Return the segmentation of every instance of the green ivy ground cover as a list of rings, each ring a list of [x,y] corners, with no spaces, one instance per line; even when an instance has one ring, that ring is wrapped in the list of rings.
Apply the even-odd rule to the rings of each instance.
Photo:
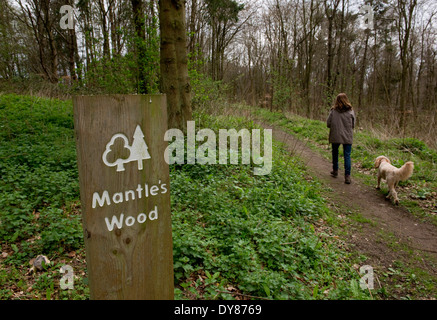
[[[369,293],[359,287],[360,274],[352,267],[349,249],[332,234],[327,223],[332,217],[319,193],[321,187],[315,182],[306,181],[304,170],[296,159],[290,159],[280,145],[275,142],[273,152],[273,169],[268,176],[255,176],[251,165],[170,165],[175,281],[175,299],[221,299],[250,298],[285,299],[369,299]],[[85,299],[89,298],[85,263],[77,257],[83,255],[83,246],[78,182],[71,102],[13,95],[0,95],[0,242],[2,254],[0,258],[0,299]],[[240,118],[226,117],[213,117],[198,112],[195,120],[205,128],[210,128],[217,132],[221,128],[254,128],[253,123]],[[59,269],[63,262],[74,265],[76,278],[74,291],[64,291],[59,288]],[[34,274],[28,274],[29,260],[40,254],[50,257],[51,262],[45,269]]]

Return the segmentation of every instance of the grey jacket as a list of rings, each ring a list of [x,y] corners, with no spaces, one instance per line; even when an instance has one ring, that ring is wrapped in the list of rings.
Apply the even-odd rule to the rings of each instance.
[[[340,112],[334,109],[331,109],[327,121],[327,127],[330,128],[329,137],[329,143],[348,144],[353,144],[353,131],[355,124],[355,114],[353,110],[346,111],[344,112]]]

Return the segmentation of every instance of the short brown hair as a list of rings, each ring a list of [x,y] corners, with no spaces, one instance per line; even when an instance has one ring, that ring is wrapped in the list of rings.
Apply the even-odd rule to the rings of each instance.
[[[340,112],[348,111],[353,109],[353,108],[346,94],[344,93],[339,93],[336,98],[333,106],[332,109],[335,109]]]

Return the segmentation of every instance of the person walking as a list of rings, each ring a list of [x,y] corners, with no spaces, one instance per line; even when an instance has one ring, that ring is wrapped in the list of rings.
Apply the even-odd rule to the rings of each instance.
[[[353,139],[353,130],[355,126],[355,114],[352,106],[346,94],[341,92],[336,98],[333,106],[331,109],[327,119],[327,127],[330,129],[329,134],[329,142],[332,146],[332,159],[333,171],[331,171],[331,176],[336,177],[338,176],[338,171],[339,167],[338,163],[339,147],[341,143],[343,145],[345,176],[345,184],[351,184],[351,155]]]

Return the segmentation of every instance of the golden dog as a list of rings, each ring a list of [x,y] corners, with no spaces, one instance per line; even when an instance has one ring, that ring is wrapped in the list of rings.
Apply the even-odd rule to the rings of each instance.
[[[413,173],[414,163],[410,161],[405,163],[401,168],[394,167],[390,162],[388,158],[384,156],[378,156],[375,161],[375,168],[378,168],[377,187],[375,188],[380,189],[380,185],[381,179],[386,180],[389,190],[389,192],[386,198],[390,199],[392,196],[394,204],[398,204],[399,202],[395,189],[399,181],[404,181],[411,177]]]

